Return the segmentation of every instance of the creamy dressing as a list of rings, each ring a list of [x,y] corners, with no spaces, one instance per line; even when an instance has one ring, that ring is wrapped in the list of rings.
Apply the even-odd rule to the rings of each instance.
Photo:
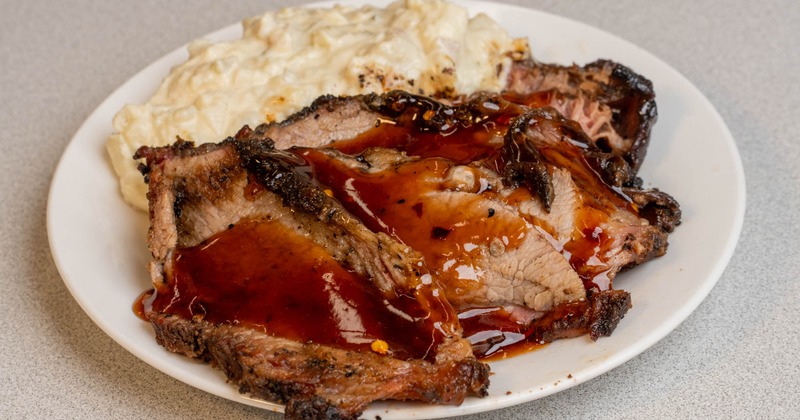
[[[131,156],[141,145],[161,146],[173,143],[177,137],[198,143],[216,142],[234,134],[243,126],[282,120],[324,94],[351,95],[400,89],[419,94],[449,96],[485,91],[497,92],[504,89],[512,60],[529,56],[526,40],[512,38],[494,21],[482,13],[470,19],[466,9],[443,1],[404,0],[396,2],[383,9],[369,6],[358,8],[336,6],[329,9],[288,8],[243,20],[243,38],[232,41],[213,43],[200,39],[189,44],[189,59],[171,70],[156,93],[147,103],[126,106],[113,118],[115,133],[108,139],[107,146],[126,201],[141,209],[147,209],[146,188]]]

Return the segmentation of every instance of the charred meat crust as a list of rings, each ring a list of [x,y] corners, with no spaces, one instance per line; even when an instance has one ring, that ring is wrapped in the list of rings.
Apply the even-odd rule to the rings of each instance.
[[[623,290],[610,290],[593,294],[589,299],[591,303],[591,309],[589,325],[590,330],[589,334],[592,340],[596,340],[600,337],[605,336],[610,336],[616,328],[619,322],[632,306],[630,294]]]
[[[630,294],[623,290],[606,290],[606,291],[592,293],[585,301],[565,303],[532,322],[527,333],[532,340],[542,342],[551,342],[558,339],[575,337],[588,334],[592,340],[596,340],[600,337],[610,336],[626,313],[632,307]]]
[[[328,94],[321,96],[313,101],[310,105],[306,107],[282,121],[270,124],[263,124],[259,126],[263,129],[270,126],[284,127],[292,125],[307,118],[319,118],[318,115],[321,112],[331,112],[340,107],[350,103],[349,97],[337,96]],[[367,97],[378,96],[374,94],[368,94]],[[255,130],[259,135],[259,129]]]
[[[434,364],[419,360],[403,361],[372,353],[353,352],[310,343],[299,343],[271,336],[245,327],[211,324],[203,321],[189,320],[166,314],[151,314],[149,319],[155,331],[157,341],[167,349],[213,365],[224,371],[230,381],[237,384],[242,392],[264,399],[286,404],[287,418],[340,419],[356,419],[371,401],[386,398],[415,400],[441,404],[459,404],[466,395],[486,396],[489,372],[486,365],[472,358],[461,360],[441,360]]]
[[[509,128],[505,136],[505,142],[502,152],[506,163],[503,174],[503,180],[507,187],[525,186],[538,196],[547,212],[550,212],[554,194],[554,189],[551,177],[544,159],[533,144],[526,140],[528,119],[523,116],[515,119]]]
[[[679,204],[672,196],[657,189],[652,189],[622,188],[623,193],[627,194],[638,207],[639,214],[648,220],[652,225],[657,226],[667,232],[671,233],[680,223],[682,214]]]
[[[552,104],[563,112],[577,103],[579,108],[588,108],[590,104],[595,104],[598,112],[609,112],[610,127],[612,131],[610,135],[620,139],[609,139],[609,130],[594,128],[590,130],[598,133],[593,139],[600,147],[623,157],[636,173],[645,157],[651,130],[657,119],[657,110],[652,82],[624,65],[608,60],[598,60],[581,67],[576,65],[566,66],[540,63],[532,60],[516,61],[509,76],[509,92],[521,95],[529,95],[535,92],[553,90],[556,94]]]
[[[251,174],[255,176],[260,184],[281,197],[285,206],[301,210],[310,214],[316,214],[321,211],[327,198],[323,192],[312,184],[310,178],[302,178],[294,168],[304,163],[297,156],[290,153],[276,150],[272,141],[251,141],[236,139],[231,142],[241,157],[243,167]]]

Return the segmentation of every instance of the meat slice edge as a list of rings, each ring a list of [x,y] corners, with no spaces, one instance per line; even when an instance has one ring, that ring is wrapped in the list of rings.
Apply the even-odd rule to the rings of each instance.
[[[610,60],[598,60],[582,66],[575,65],[567,66],[543,63],[533,60],[515,61],[509,76],[506,98],[529,105],[554,107],[566,117],[579,123],[595,144],[626,159],[634,172],[638,171],[645,157],[652,127],[657,119],[657,110],[652,82],[628,67]]]
[[[301,343],[271,336],[249,328],[195,321],[165,314],[151,314],[149,319],[155,331],[157,341],[168,350],[211,364],[222,370],[231,382],[237,385],[240,391],[258,398],[286,404],[286,418],[355,419],[373,400],[410,400],[441,404],[460,404],[467,395],[485,396],[489,373],[483,364],[474,359],[465,358],[463,354],[472,354],[468,343],[462,340],[449,343],[440,353],[440,359],[434,364],[413,360],[405,361],[368,353],[355,352],[314,344]]]

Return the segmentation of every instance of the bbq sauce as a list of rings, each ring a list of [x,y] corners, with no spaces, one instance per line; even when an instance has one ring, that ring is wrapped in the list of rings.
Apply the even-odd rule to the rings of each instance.
[[[342,152],[354,155],[362,152],[368,148],[375,147],[390,148],[406,152],[410,156],[446,158],[454,163],[463,164],[490,158],[496,154],[498,150],[503,144],[503,134],[507,126],[493,121],[489,123],[471,125],[466,127],[451,127],[449,132],[429,131],[422,131],[389,122],[382,123],[378,126],[359,135],[353,139],[334,143],[333,147]]]
[[[245,221],[193,248],[176,251],[166,285],[141,297],[138,312],[143,314],[145,308],[218,322],[246,325],[277,336],[366,351],[375,339],[387,341],[394,358],[430,358],[444,334],[441,329],[450,311],[429,294],[431,289],[406,291],[387,297],[367,280],[345,270],[323,250],[270,221]],[[422,158],[375,174],[352,168],[312,148],[293,151],[306,160],[315,179],[370,229],[396,237],[423,254],[436,279],[450,285],[448,291],[467,290],[481,276],[479,260],[494,241],[507,248],[516,246],[530,228],[523,217],[501,219],[497,209],[480,205],[488,196],[513,205],[533,198],[526,188],[518,188],[502,199],[478,180],[473,197],[454,206],[437,201],[435,193],[447,189],[446,174],[458,164],[482,165],[502,174],[504,135],[512,119],[520,114],[516,106],[503,106],[479,121],[448,126],[439,130],[423,129],[407,122],[430,117],[424,110],[397,121],[383,121],[354,139],[335,143],[334,148],[354,156],[371,147],[393,148]],[[610,240],[601,227],[614,205],[631,207],[629,201],[611,194],[610,202],[588,196],[580,199],[586,205],[576,213],[576,229],[569,238],[555,239],[552,228],[538,220],[526,220],[551,241],[583,279],[586,289],[605,290],[611,286],[603,256]],[[501,358],[541,346],[541,331],[518,321],[503,308],[459,308],[459,321],[478,358]],[[566,167],[576,174],[575,181],[590,194],[608,198],[607,188],[575,145],[563,140],[560,144],[540,147],[539,151],[550,163]],[[549,103],[551,93],[545,92],[518,98],[505,98],[529,105]],[[561,305],[551,312],[562,317],[572,313],[575,305]],[[238,259],[244,263],[235,270],[225,266]],[[498,224],[497,220],[516,220]]]
[[[513,320],[512,315],[501,307],[486,307],[484,308],[465,308],[459,311],[458,317],[463,329],[463,336],[471,343],[474,355],[483,360],[499,360],[539,348],[545,343],[530,339],[526,326],[522,323]]]
[[[466,294],[481,275],[480,260],[489,245],[499,239],[508,249],[516,246],[530,228],[520,216],[510,223],[497,223],[501,218],[492,219],[497,210],[489,208],[484,213],[472,212],[487,196],[514,205],[532,199],[531,192],[521,187],[503,198],[482,188],[474,192],[471,203],[464,199],[455,206],[438,202],[435,193],[447,189],[443,180],[454,166],[466,164],[481,165],[501,173],[505,163],[501,151],[505,140],[503,136],[511,120],[518,115],[519,109],[511,106],[491,115],[488,119],[470,124],[450,127],[449,131],[421,130],[412,125],[383,122],[352,140],[334,143],[334,147],[341,152],[356,155],[372,147],[393,148],[421,158],[380,172],[368,172],[345,164],[317,150],[310,149],[294,150],[309,163],[316,180],[373,231],[386,233],[402,241],[423,254],[427,265],[446,288],[450,297],[464,290]],[[570,170],[576,183],[590,195],[578,198],[584,205],[576,212],[576,228],[570,237],[557,239],[552,229],[544,221],[528,218],[528,222],[549,239],[570,263],[583,281],[587,290],[606,290],[612,287],[603,255],[612,242],[601,226],[617,206],[637,211],[622,193],[610,190],[582,153],[580,146],[566,141],[537,148],[547,161]],[[503,358],[543,346],[542,332],[516,321],[503,308],[495,307],[476,312],[473,308],[458,308],[460,324],[479,358]],[[508,98],[527,105],[540,106],[552,101],[552,92],[542,92],[519,98]],[[576,311],[575,305],[561,305],[553,310],[558,317]],[[422,111],[410,119],[424,118]]]
[[[509,195],[501,197],[491,191],[478,188],[471,204],[462,198],[456,207],[440,203],[432,193],[447,189],[442,180],[453,166],[466,164],[481,165],[501,174],[506,163],[501,150],[506,141],[503,137],[512,119],[519,116],[520,109],[512,105],[501,105],[484,120],[466,124],[455,124],[445,133],[434,130],[423,130],[410,123],[382,123],[351,140],[334,143],[337,150],[354,155],[372,147],[392,148],[423,158],[416,162],[404,163],[380,173],[369,173],[348,166],[312,149],[299,149],[295,151],[308,161],[318,181],[329,188],[339,201],[374,231],[384,231],[423,253],[428,264],[454,289],[469,290],[469,281],[479,280],[480,267],[474,263],[480,256],[481,248],[499,239],[505,248],[513,247],[514,238],[522,239],[527,229],[521,216],[509,224],[509,217],[490,220],[489,214],[470,214],[470,209],[488,197],[515,206],[533,198],[528,188],[517,188]],[[524,217],[527,222],[537,227],[565,257],[584,282],[586,289],[605,290],[611,288],[610,270],[603,257],[611,242],[601,226],[618,207],[636,212],[636,208],[623,194],[607,185],[586,159],[579,145],[565,139],[554,144],[537,145],[537,150],[550,163],[569,170],[575,182],[586,194],[579,198],[582,205],[576,212],[576,228],[568,238],[557,238],[552,226],[537,218]],[[542,105],[551,100],[552,92],[544,91],[513,99],[527,105]],[[554,131],[559,130],[557,121],[545,120],[536,123],[554,125],[543,129]],[[424,118],[425,113],[421,111],[409,119]]]
[[[343,205],[371,229],[392,235],[423,254],[427,265],[452,299],[461,292],[469,293],[480,279],[482,258],[492,258],[484,253],[498,240],[509,250],[518,244],[530,228],[521,217],[508,218],[497,214],[502,210],[480,205],[486,198],[479,194],[492,195],[491,191],[478,191],[454,205],[438,202],[435,194],[445,189],[442,180],[455,165],[452,161],[442,158],[427,158],[396,166],[386,171],[368,174],[353,168],[317,150],[306,150],[301,154],[313,168],[315,178],[329,189]],[[464,338],[472,343],[474,355],[480,359],[494,360],[533,350],[544,345],[533,339],[523,324],[514,321],[503,308],[489,308],[479,312],[468,308],[457,311]],[[522,190],[514,197],[518,200],[531,199],[529,194]]]
[[[142,313],[150,310],[213,323],[240,325],[263,331],[270,335],[302,342],[310,342],[361,351],[370,351],[370,343],[379,339],[388,342],[391,356],[402,359],[431,359],[438,344],[444,336],[442,321],[448,314],[433,296],[417,296],[417,293],[430,293],[430,289],[382,291],[366,278],[345,269],[320,246],[279,223],[268,220],[247,220],[239,223],[194,247],[177,249],[165,267],[166,283],[140,298]]]
[[[463,335],[472,345],[473,353],[479,358],[485,360],[499,360],[539,348],[556,339],[582,335],[590,328],[592,304],[586,299],[578,301],[561,303],[545,313],[540,313],[518,308],[510,310],[520,312],[520,314],[513,314],[504,307],[492,307],[462,308],[457,316],[463,329]]]
[[[510,217],[507,209],[493,208],[491,203],[479,192],[482,184],[477,173],[471,195],[456,192],[449,196],[451,201],[441,201],[448,188],[447,174],[455,166],[452,161],[442,158],[427,158],[404,163],[379,172],[366,173],[359,168],[354,168],[315,149],[308,149],[301,154],[312,166],[315,178],[329,189],[335,198],[371,230],[388,234],[408,245],[423,255],[427,266],[438,281],[445,285],[449,297],[454,298],[460,293],[470,293],[482,278],[482,264],[488,253],[501,246],[503,250],[516,248],[526,236],[529,226],[524,219],[516,216]]]

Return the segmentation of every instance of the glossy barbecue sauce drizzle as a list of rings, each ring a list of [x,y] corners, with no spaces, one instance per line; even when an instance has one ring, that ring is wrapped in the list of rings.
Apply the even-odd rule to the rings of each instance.
[[[448,295],[471,289],[469,283],[480,279],[481,267],[476,263],[493,242],[499,240],[508,249],[515,247],[531,227],[521,216],[510,223],[495,222],[492,218],[496,210],[478,204],[490,198],[514,204],[531,198],[530,192],[523,188],[502,199],[479,180],[477,190],[472,190],[472,203],[460,201],[458,207],[442,203],[435,193],[446,190],[446,173],[459,164],[476,163],[501,173],[505,164],[501,151],[504,144],[503,136],[513,118],[519,116],[520,108],[502,101],[500,106],[487,102],[483,106],[490,116],[482,120],[436,130],[420,129],[415,120],[428,118],[433,104],[394,122],[384,122],[352,140],[334,143],[333,148],[351,155],[357,155],[372,147],[392,148],[420,158],[379,171],[367,171],[342,162],[321,150],[297,148],[292,151],[309,162],[313,177],[371,230],[386,233],[402,241],[423,254],[427,265],[438,280],[447,285]],[[478,308],[457,308],[460,322],[478,357],[503,357],[537,347],[542,339],[541,332],[518,321],[502,307]],[[605,290],[610,288],[610,281],[598,260],[607,239],[599,226],[608,217],[604,203],[594,203],[596,208],[589,206],[578,213],[580,229],[565,243],[551,239],[581,276],[587,289]],[[583,158],[579,149],[566,142],[543,149],[543,154],[554,163],[573,166],[585,174],[584,188],[608,188]],[[576,305],[562,304],[550,310],[550,316],[579,315],[586,303]],[[544,94],[516,99],[527,104],[548,101],[548,96]],[[614,204],[628,206],[623,197],[617,197]],[[527,220],[535,226],[537,221]],[[547,236],[547,229],[540,229]]]
[[[456,320],[448,307],[427,287],[387,295],[366,279],[343,268],[325,250],[279,224],[268,220],[243,221],[192,248],[177,249],[165,270],[167,283],[141,296],[134,308],[141,317],[150,310],[213,322],[247,326],[296,341],[320,343],[348,349],[368,351],[375,340],[387,341],[393,358],[433,358],[437,346]],[[355,156],[372,146],[393,148],[421,158],[371,175],[348,166],[315,149],[294,149],[294,153],[306,160],[313,177],[371,230],[392,235],[422,253],[434,276],[455,286],[464,281],[464,290],[481,275],[478,259],[497,239],[508,249],[516,246],[530,227],[522,217],[505,224],[495,223],[495,208],[469,204],[451,208],[431,194],[446,188],[445,176],[456,165],[471,163],[502,172],[503,135],[512,119],[519,115],[519,107],[486,102],[481,119],[435,130],[417,128],[416,120],[429,118],[432,106],[422,107],[418,113],[406,113],[394,123],[386,121],[354,139],[333,144],[338,150]],[[496,358],[533,348],[540,342],[541,332],[520,322],[502,307],[477,308],[457,308],[458,319],[477,356]],[[611,284],[586,263],[598,258],[605,239],[599,226],[606,217],[599,203],[598,209],[581,211],[581,227],[566,244],[550,238],[582,277],[587,289],[605,290]],[[582,158],[577,148],[567,145],[542,151],[548,159]],[[474,203],[501,198],[484,184],[476,171],[477,187],[472,190]],[[558,306],[547,314],[557,317],[580,314],[582,306],[567,303]],[[501,199],[511,204],[532,198],[530,192],[521,187],[509,196]],[[527,220],[544,234],[549,234],[547,227]],[[261,193],[257,185],[248,194]],[[531,97],[526,102],[547,99]],[[579,169],[590,168],[583,162]]]
[[[447,285],[448,296],[455,297],[461,289],[467,294],[481,275],[481,260],[491,247],[515,248],[525,235],[529,227],[522,218],[509,218],[499,223],[492,222],[500,210],[488,205],[484,195],[477,193],[483,183],[476,174],[474,193],[459,194],[456,205],[442,201],[442,194],[447,192],[447,174],[455,165],[445,158],[427,158],[402,164],[374,174],[364,173],[361,169],[349,167],[343,162],[315,149],[302,151],[302,156],[310,162],[317,180],[328,188],[339,202],[373,231],[387,233],[423,254],[427,266],[438,281]]]
[[[139,299],[136,311],[143,317],[146,310],[178,315],[187,319],[202,319],[210,322],[245,326],[299,342],[309,342],[362,351],[370,351],[372,342],[379,340],[387,342],[390,356],[400,359],[433,359],[436,348],[446,334],[447,312],[440,301],[424,286],[416,290],[387,293],[380,290],[366,278],[348,271],[320,246],[277,222],[264,219],[243,221],[191,248],[177,249],[165,268],[167,284],[145,294]]]

